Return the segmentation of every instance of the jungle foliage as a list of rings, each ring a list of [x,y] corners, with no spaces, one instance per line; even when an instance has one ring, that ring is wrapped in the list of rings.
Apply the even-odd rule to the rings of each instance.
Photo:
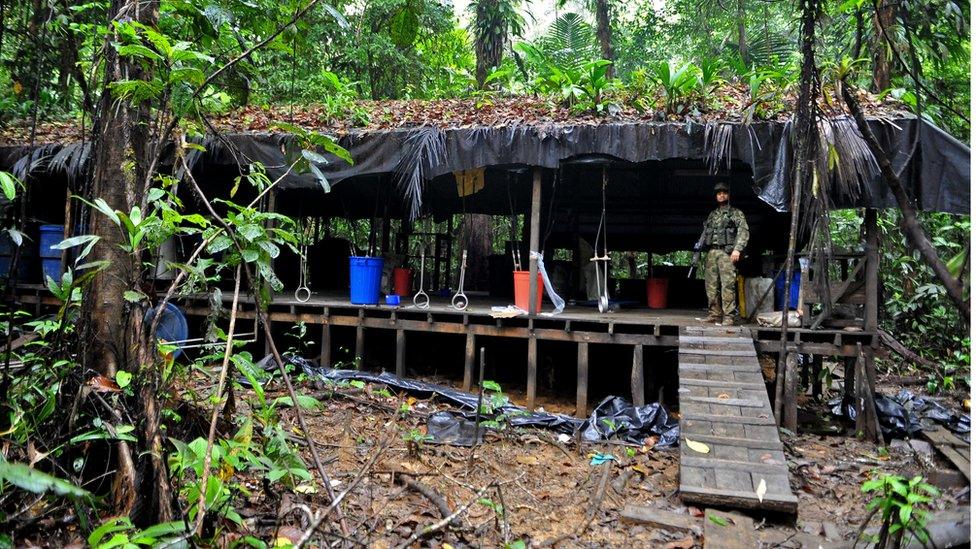
[[[796,4],[782,0],[739,0],[736,11],[717,1],[559,3],[553,23],[538,29],[519,0],[474,0],[463,23],[439,0],[296,1],[246,0],[36,1],[0,4],[0,125],[67,120],[100,127],[119,112],[132,116],[139,135],[117,133],[134,144],[126,151],[159,151],[176,142],[176,175],[163,172],[152,154],[114,166],[130,195],[80,196],[105,230],[75,236],[58,245],[74,254],[67,274],[46,284],[63,305],[54,317],[37,319],[9,307],[0,313],[4,341],[30,333],[29,341],[5,357],[0,385],[0,432],[6,447],[0,462],[1,533],[24,526],[16,516],[44,499],[48,515],[72,508],[91,546],[148,546],[174,538],[209,543],[244,521],[236,506],[252,492],[236,475],[245,471],[261,479],[263,490],[323,491],[333,500],[332,486],[311,442],[312,464],[299,453],[300,442],[281,418],[318,406],[314,398],[295,391],[269,331],[265,335],[276,361],[265,369],[236,340],[233,309],[223,307],[217,278],[231,278],[261,306],[281,285],[272,263],[283,248],[298,253],[305,235],[296,221],[270,211],[261,199],[275,184],[260,164],[246,164],[229,200],[209,200],[195,183],[188,165],[210,127],[209,117],[242,106],[285,104],[295,111],[311,101],[325,106],[322,117],[364,126],[371,114],[358,103],[367,99],[475,99],[479,108],[490,108],[496,97],[532,94],[582,113],[609,117],[623,104],[660,119],[680,119],[722,109],[742,120],[764,119],[786,111],[800,81]],[[902,0],[892,5],[848,0],[825,4],[817,32],[824,108],[840,108],[833,90],[839,71],[862,88],[898,101],[967,141],[969,132],[969,3]],[[931,375],[938,391],[966,383],[969,373],[968,327],[898,230],[896,211],[882,215],[885,327],[944,367]],[[176,234],[197,238],[198,254],[177,267],[182,273],[166,296],[207,290],[215,298],[206,349],[187,364],[174,360],[174,347],[155,341],[153,317],[162,307],[141,282],[150,278],[162,242]],[[108,249],[131,266],[115,303],[128,320],[139,359],[108,368],[81,355],[93,282],[116,266],[102,254]],[[939,253],[961,277],[968,277],[969,219],[932,213],[922,220]],[[329,137],[283,121],[275,127],[295,137],[289,169],[314,173],[326,193],[331,186],[318,169],[322,149],[349,162],[351,158]],[[833,235],[839,245],[859,242],[860,212],[836,213]],[[0,188],[11,205],[26,191],[22,181],[0,172]],[[207,212],[195,213],[180,200],[176,187],[188,184]],[[25,213],[8,207],[7,234],[18,242]],[[215,382],[202,394],[187,388],[186,380],[203,375]],[[263,388],[273,379],[286,384],[288,395],[271,398]],[[744,97],[726,97],[723,84],[738,86]],[[259,197],[249,202],[233,196],[239,188]],[[266,546],[264,540],[241,538],[240,545]],[[143,3],[151,16],[125,11]],[[104,519],[109,508],[127,516]],[[216,327],[229,317],[231,330]]]

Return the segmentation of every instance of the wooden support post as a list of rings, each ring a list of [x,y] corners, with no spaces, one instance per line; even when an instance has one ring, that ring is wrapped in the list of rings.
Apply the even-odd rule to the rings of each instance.
[[[527,383],[526,398],[528,411],[533,411],[535,406],[537,375],[537,339],[533,336],[528,337],[527,370]]]
[[[589,344],[582,341],[578,343],[577,368],[576,409],[576,416],[581,418],[586,417],[588,410],[587,399],[588,401],[588,368],[589,364],[588,357],[588,350]]]
[[[356,370],[361,369],[365,350],[365,326],[359,325],[356,329],[355,356],[354,360]]]
[[[870,385],[866,370],[865,353],[860,343],[857,343],[858,355],[855,360],[855,387],[856,431],[864,436],[866,440],[883,443],[882,435],[876,408],[873,389]]]
[[[470,332],[466,334],[464,373],[462,389],[464,391],[471,391],[472,387],[475,362],[475,356],[476,342],[474,333]]]
[[[323,321],[321,338],[320,357],[320,365],[323,367],[330,368],[332,367],[331,338],[331,324],[329,318],[329,312],[328,308],[324,308],[323,315]]]
[[[782,427],[794,432],[794,434],[797,430],[797,382],[798,374],[797,370],[798,354],[795,352],[788,352],[786,356],[786,363],[783,392],[782,413]]]
[[[875,334],[878,328],[879,288],[879,262],[880,258],[879,251],[880,242],[877,221],[877,209],[866,209],[864,218],[865,230],[865,285],[864,328],[867,333]],[[865,366],[869,387],[874,391],[876,374],[874,359],[874,348],[868,348],[865,352]]]
[[[396,359],[395,361],[396,375],[401,378],[406,377],[405,352],[406,341],[405,338],[405,330],[401,329],[396,329]]]
[[[800,372],[800,387],[805,391],[810,388],[810,355],[806,355],[806,357],[803,362]]]
[[[634,346],[631,379],[632,401],[635,406],[643,406],[645,403],[644,388],[644,374],[643,345],[639,344]]]
[[[813,355],[812,374],[812,394],[815,399],[819,399],[821,397],[823,389],[822,379],[823,363],[823,357],[820,355]]]
[[[842,410],[846,410],[848,405],[852,403],[854,398],[855,390],[854,384],[855,380],[854,371],[855,373],[855,358],[851,357],[844,357],[844,383],[842,401]]]
[[[538,265],[537,261],[531,257],[532,252],[539,252],[541,198],[542,176],[542,172],[540,168],[536,168],[533,173],[532,195],[531,206],[529,252],[530,250],[529,267],[529,314],[534,315],[538,313],[536,297],[538,290]]]
[[[382,234],[381,235],[381,255],[385,255],[389,252],[391,235],[391,221],[385,211],[381,227]]]

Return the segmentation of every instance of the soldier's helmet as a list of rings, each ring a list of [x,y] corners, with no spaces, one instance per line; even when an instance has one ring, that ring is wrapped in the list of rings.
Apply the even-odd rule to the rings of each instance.
[[[724,192],[728,193],[730,191],[730,187],[728,183],[724,182],[718,182],[714,187],[714,192],[716,193],[720,192]]]

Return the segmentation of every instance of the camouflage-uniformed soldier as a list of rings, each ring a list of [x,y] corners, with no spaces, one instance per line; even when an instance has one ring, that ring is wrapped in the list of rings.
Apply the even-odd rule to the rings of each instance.
[[[709,307],[708,322],[719,322],[723,325],[729,326],[735,324],[736,306],[736,265],[749,240],[749,231],[746,219],[742,211],[729,205],[729,184],[719,183],[714,187],[718,207],[709,214],[705,221],[701,241],[702,251],[706,251],[705,270],[705,284]]]

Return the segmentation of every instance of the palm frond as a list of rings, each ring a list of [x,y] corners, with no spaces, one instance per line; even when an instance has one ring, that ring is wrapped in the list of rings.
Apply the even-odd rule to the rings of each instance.
[[[92,146],[91,142],[84,143],[73,143],[65,144],[57,153],[52,156],[48,162],[47,169],[52,172],[57,171],[63,172],[67,176],[71,182],[77,181],[85,172],[91,154]]]
[[[777,28],[773,25],[766,25],[752,29],[747,36],[749,52],[749,61],[753,66],[762,67],[781,67],[788,64],[796,50],[796,39],[795,30],[791,28]]]
[[[717,122],[708,122],[705,127],[704,143],[706,164],[710,173],[716,174],[724,161],[726,171],[731,169],[732,153],[732,147],[734,131],[734,125],[729,123]]]
[[[853,119],[846,117],[837,117],[821,121],[822,150],[826,152],[825,164],[823,172],[831,174],[830,181],[832,187],[830,190],[845,198],[854,199],[860,196],[863,184],[880,173],[879,167],[870,149],[858,130]]]
[[[411,134],[405,141],[406,151],[394,171],[398,189],[402,192],[404,200],[407,205],[409,219],[415,219],[420,215],[424,185],[431,168],[438,163],[443,161],[446,153],[446,145],[445,134],[439,128],[431,126],[423,126]]]
[[[599,58],[595,32],[592,26],[580,15],[576,13],[566,13],[556,18],[539,41],[539,47],[555,64],[561,67],[578,69],[584,64],[595,59]]]

